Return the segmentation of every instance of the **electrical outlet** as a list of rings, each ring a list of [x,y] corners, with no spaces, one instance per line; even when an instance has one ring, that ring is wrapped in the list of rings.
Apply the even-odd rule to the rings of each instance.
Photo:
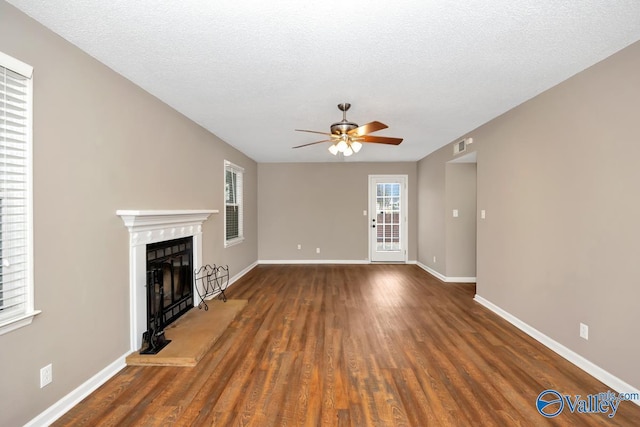
[[[298,250],[301,250],[302,247],[301,244],[298,244],[297,247]]]
[[[40,388],[44,387],[52,382],[52,364],[50,364],[40,369]]]
[[[320,252],[320,248],[316,248],[316,253],[319,254]]]
[[[580,337],[586,340],[588,340],[588,325],[581,323],[580,324]]]
[[[433,263],[434,263],[438,262],[436,260],[436,256],[433,256]]]

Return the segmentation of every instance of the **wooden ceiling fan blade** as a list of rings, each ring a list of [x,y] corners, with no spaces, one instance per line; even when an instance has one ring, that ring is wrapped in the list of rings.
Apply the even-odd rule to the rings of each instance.
[[[333,134],[326,132],[317,131],[309,130],[299,129],[295,129],[295,131],[305,132],[318,134],[325,135],[329,135],[329,136],[333,135]]]
[[[379,136],[363,135],[361,141],[360,139],[361,142],[372,143],[378,143],[394,145],[398,145],[404,140],[401,138],[385,137]]]
[[[374,132],[384,129],[388,128],[388,126],[382,123],[377,121],[372,122],[368,123],[351,130],[347,132],[348,135],[353,136],[362,136]]]
[[[321,143],[328,142],[334,142],[334,140],[330,139],[326,140],[325,140],[313,142],[297,146],[291,148],[299,148],[304,147]]]

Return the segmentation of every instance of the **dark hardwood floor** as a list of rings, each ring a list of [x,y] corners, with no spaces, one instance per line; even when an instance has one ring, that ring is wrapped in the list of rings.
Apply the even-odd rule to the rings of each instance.
[[[249,299],[249,304],[195,368],[155,367],[127,367],[55,423],[59,426],[408,426],[615,425],[640,426],[640,407],[629,401],[621,403],[615,416],[571,413],[566,407],[559,416],[547,420],[536,409],[536,397],[547,388],[567,394],[584,396],[607,391],[607,387],[472,300],[475,285],[441,283],[415,265],[306,265],[302,266],[258,266],[227,290],[229,298]]]

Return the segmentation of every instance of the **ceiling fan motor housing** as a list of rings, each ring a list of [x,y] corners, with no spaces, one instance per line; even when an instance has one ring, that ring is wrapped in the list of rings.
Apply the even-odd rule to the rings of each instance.
[[[330,128],[332,134],[340,135],[344,135],[349,131],[354,129],[359,126],[355,123],[347,121],[346,116],[346,110],[347,112],[352,104],[346,103],[341,103],[343,104],[338,104],[338,108],[343,112],[343,119],[339,122],[333,123]]]
[[[332,124],[330,128],[331,129],[331,133],[334,134],[340,135],[345,134],[349,131],[354,129],[358,127],[357,123],[350,122],[346,120],[342,120],[342,121]]]

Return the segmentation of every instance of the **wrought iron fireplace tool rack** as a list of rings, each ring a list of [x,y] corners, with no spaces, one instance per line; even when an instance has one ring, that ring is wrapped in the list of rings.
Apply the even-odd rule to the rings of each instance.
[[[206,265],[194,270],[195,274],[196,289],[200,300],[198,308],[204,307],[205,311],[208,311],[208,306],[205,299],[216,296],[226,302],[227,298],[225,292],[229,282],[229,269],[228,265],[220,266],[206,264]]]

